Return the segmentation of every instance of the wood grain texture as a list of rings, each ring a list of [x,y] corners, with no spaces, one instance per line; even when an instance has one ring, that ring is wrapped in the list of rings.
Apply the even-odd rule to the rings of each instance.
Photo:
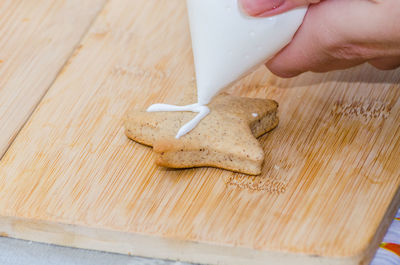
[[[94,18],[106,0],[92,0],[84,1],[74,0],[64,1],[42,0],[1,0],[0,5],[0,139],[0,158],[33,111],[69,57]]]
[[[60,244],[148,256],[214,264],[336,264],[349,265],[368,264],[399,204],[400,166],[400,71],[380,72],[367,66],[326,74],[307,74],[287,80],[275,77],[262,68],[230,89],[233,94],[274,99],[280,103],[280,125],[271,133],[261,138],[266,157],[262,176],[253,177],[210,168],[179,170],[169,170],[155,166],[151,149],[128,140],[124,135],[123,116],[130,107],[144,108],[155,102],[175,103],[180,100],[194,78],[193,63],[184,2],[179,0],[150,0],[146,1],[110,0],[82,42],[80,50],[61,73],[0,163],[0,230],[10,236]]]

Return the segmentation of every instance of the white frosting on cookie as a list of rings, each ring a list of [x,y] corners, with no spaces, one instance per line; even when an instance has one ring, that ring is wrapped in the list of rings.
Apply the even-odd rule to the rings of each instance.
[[[194,118],[181,127],[176,136],[177,139],[188,133],[196,127],[200,121],[208,115],[210,111],[210,109],[206,106],[197,103],[195,104],[181,106],[165,104],[154,104],[150,106],[147,110],[147,112],[163,112],[163,111],[167,112],[188,111],[198,113]]]

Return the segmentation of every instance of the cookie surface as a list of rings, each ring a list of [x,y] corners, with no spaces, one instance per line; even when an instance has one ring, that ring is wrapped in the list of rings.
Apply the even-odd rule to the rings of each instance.
[[[278,124],[277,109],[279,104],[273,100],[238,97],[223,93],[214,98],[212,102],[208,105],[211,111],[209,115],[202,120],[195,129],[177,140],[175,136],[180,127],[193,118],[197,114],[190,112],[147,112],[143,110],[133,110],[128,112],[125,122],[125,131],[127,136],[134,141],[153,147],[153,151],[157,154],[156,163],[161,166],[176,168],[186,168],[208,166],[221,168],[237,172],[253,175],[260,175],[264,157],[264,151],[256,138],[275,128]],[[187,104],[195,102],[184,102]]]

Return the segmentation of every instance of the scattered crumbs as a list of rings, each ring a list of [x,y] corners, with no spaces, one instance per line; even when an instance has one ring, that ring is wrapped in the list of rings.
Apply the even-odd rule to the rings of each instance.
[[[252,113],[253,118],[254,117],[258,117],[258,114],[256,113]]]
[[[252,191],[260,191],[277,194],[281,194],[285,192],[287,187],[287,183],[274,179],[256,176],[233,175],[225,179],[225,183],[228,185],[233,186],[240,189],[244,189]]]
[[[365,102],[361,101],[347,102],[341,102],[339,101],[335,103],[333,108],[331,112],[333,115],[337,115],[345,117],[354,117],[361,118],[364,122],[368,122],[374,119],[386,119],[389,115],[391,111],[387,103],[379,101],[369,102]]]
[[[274,165],[274,169],[277,170],[281,169],[280,168],[278,165]]]
[[[140,77],[153,79],[157,79],[161,80],[167,78],[171,75],[171,71],[167,71],[159,70],[155,68],[148,69],[144,69],[138,66],[130,66],[116,65],[114,68],[114,73],[123,74],[129,74]]]

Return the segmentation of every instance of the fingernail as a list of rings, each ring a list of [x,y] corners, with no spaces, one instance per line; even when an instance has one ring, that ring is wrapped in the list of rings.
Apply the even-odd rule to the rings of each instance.
[[[240,0],[240,3],[242,8],[244,12],[251,16],[261,16],[281,6],[285,1],[286,0]]]

